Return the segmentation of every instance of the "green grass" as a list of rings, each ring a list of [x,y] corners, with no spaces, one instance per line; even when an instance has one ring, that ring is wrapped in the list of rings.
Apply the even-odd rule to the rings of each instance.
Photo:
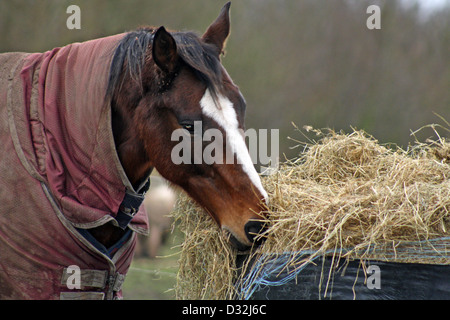
[[[161,249],[160,256],[154,259],[148,259],[144,258],[134,259],[129,270],[123,285],[123,297],[127,300],[168,300],[175,299],[174,287],[176,282],[176,277],[178,269],[178,262],[180,249],[178,246],[182,240],[182,234],[176,231],[170,235],[166,243]]]

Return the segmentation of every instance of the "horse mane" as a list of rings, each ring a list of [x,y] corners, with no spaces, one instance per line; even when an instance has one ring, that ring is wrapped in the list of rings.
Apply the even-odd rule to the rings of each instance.
[[[151,54],[151,47],[156,29],[149,27],[145,27],[129,32],[124,36],[115,50],[112,58],[106,95],[108,97],[112,97],[114,93],[119,89],[125,77],[121,77],[123,72],[127,72],[132,80],[137,82],[142,90],[142,73],[148,54]],[[192,69],[199,80],[203,82],[215,97],[220,90],[222,79],[221,65],[215,49],[212,45],[202,42],[200,37],[195,32],[170,32],[177,45],[178,55],[185,64]]]

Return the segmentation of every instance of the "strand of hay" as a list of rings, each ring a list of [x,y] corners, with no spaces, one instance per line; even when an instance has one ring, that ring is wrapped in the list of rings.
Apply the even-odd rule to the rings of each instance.
[[[407,151],[400,149],[392,150],[379,144],[376,139],[362,131],[354,131],[349,134],[313,130],[319,140],[305,145],[305,151],[296,161],[283,163],[277,173],[262,180],[270,198],[269,218],[267,222],[269,226],[264,244],[251,253],[256,257],[267,257],[288,252],[313,252],[306,261],[292,260],[290,267],[298,268],[314,258],[331,252],[333,256],[348,257],[363,259],[374,258],[394,261],[398,254],[395,250],[405,244],[419,242],[419,246],[431,239],[450,236],[450,144],[438,135],[439,141],[418,143]],[[246,274],[236,269],[236,253],[223,238],[220,231],[210,217],[184,196],[180,202],[175,214],[181,229],[187,236],[182,248],[176,291],[178,299],[229,299],[237,296],[238,274]],[[447,247],[428,261],[419,255],[413,255],[417,248],[413,245],[412,250],[406,250],[406,258],[401,256],[401,262],[411,262],[450,264],[450,255]],[[382,253],[393,251],[394,255]],[[375,247],[379,250],[368,250]]]

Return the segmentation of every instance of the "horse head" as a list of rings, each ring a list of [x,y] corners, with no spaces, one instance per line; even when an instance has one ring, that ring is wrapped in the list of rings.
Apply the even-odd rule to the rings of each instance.
[[[137,185],[154,167],[166,179],[182,188],[211,215],[237,248],[243,250],[253,245],[256,236],[263,228],[262,216],[267,200],[267,194],[253,165],[243,136],[246,103],[238,87],[233,82],[220,61],[220,57],[230,30],[229,9],[231,3],[227,3],[222,9],[218,17],[201,37],[191,32],[170,32],[163,28],[144,28],[128,34],[121,43],[113,59],[109,87],[118,89],[112,93],[113,129],[119,157],[131,182]],[[205,161],[204,156],[211,147],[206,141],[213,141],[212,135],[216,143],[213,155],[214,161]],[[180,140],[187,141],[188,148],[180,148]],[[118,71],[114,72],[114,66],[118,64]],[[114,77],[120,70],[122,75]],[[174,140],[174,131],[178,134]]]

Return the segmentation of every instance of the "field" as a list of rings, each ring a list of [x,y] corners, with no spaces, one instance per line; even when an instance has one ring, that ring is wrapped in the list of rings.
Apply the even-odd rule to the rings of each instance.
[[[170,236],[164,247],[161,248],[160,256],[155,259],[150,259],[142,258],[134,259],[132,263],[123,286],[123,295],[125,300],[168,300],[175,299],[174,287],[176,282],[176,277],[178,269],[178,261],[180,254],[180,249],[179,245],[182,241],[182,235],[179,231],[175,230]]]

